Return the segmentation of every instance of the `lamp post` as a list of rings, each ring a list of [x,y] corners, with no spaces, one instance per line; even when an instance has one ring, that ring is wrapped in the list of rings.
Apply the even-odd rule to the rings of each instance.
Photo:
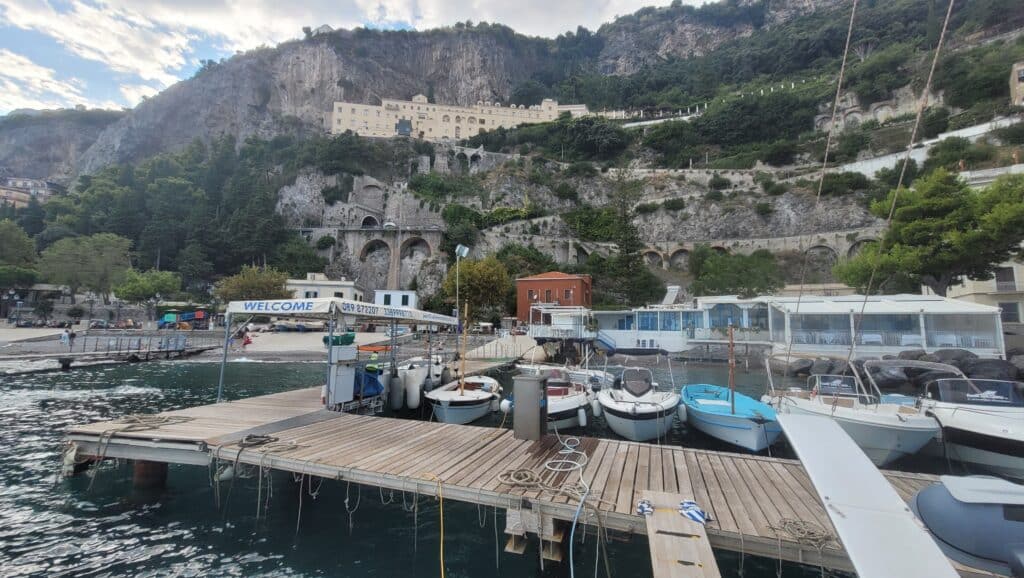
[[[459,289],[460,281],[460,259],[469,255],[470,248],[461,244],[458,244],[455,250],[456,258],[456,304],[455,302],[456,317],[458,317],[460,309]]]
[[[14,294],[12,298],[15,302],[16,306],[16,312],[15,325],[17,326],[20,322],[20,313],[23,302],[21,296],[18,294]]]

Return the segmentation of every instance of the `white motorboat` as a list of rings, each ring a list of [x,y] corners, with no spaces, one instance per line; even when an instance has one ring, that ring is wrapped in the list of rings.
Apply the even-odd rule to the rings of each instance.
[[[546,375],[547,417],[549,430],[562,430],[575,427],[586,427],[588,420],[587,412],[596,397],[596,391],[605,385],[609,386],[614,383],[614,376],[604,371],[579,368],[568,368],[555,365],[539,364],[521,364],[516,366],[523,374]],[[501,404],[502,412],[514,412],[514,399],[505,399]]]
[[[761,400],[774,408],[777,413],[784,413],[822,416],[835,420],[873,462],[877,466],[882,466],[902,457],[917,453],[939,432],[939,424],[914,407],[896,403],[883,402],[881,393],[873,382],[871,393],[855,371],[850,375],[810,375],[806,387],[795,387],[779,390],[774,387],[770,365],[766,359],[769,391]]]
[[[671,427],[681,398],[677,393],[670,391],[659,391],[650,370],[645,368],[627,368],[621,376],[621,388],[603,389],[598,392],[598,401],[607,424],[616,434],[633,441],[644,441],[663,438]]]
[[[426,399],[431,405],[434,417],[440,422],[455,424],[466,424],[485,417],[489,413],[493,402],[499,399],[501,388],[497,380],[486,376],[471,376],[463,379],[454,381],[432,390],[425,394]]]
[[[1009,478],[1024,479],[1024,383],[1015,381],[969,378],[957,367],[943,363],[903,360],[865,361],[865,371],[871,381],[875,369],[909,368],[933,372],[943,376],[925,383],[924,395],[914,403],[925,413],[939,422],[941,432],[926,450]]]

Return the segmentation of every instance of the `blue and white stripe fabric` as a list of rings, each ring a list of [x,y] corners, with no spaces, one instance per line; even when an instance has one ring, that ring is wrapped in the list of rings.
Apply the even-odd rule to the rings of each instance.
[[[705,512],[694,501],[688,500],[684,501],[680,502],[678,510],[681,515],[686,517],[693,521],[704,525],[707,521],[713,518]]]
[[[638,502],[636,509],[637,514],[646,516],[654,513],[654,509],[652,505],[649,500],[643,499]]]

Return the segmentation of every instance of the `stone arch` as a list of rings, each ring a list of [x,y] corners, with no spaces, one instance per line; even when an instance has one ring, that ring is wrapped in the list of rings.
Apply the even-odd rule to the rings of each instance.
[[[460,123],[462,122],[462,118],[461,115],[457,115],[456,117],[455,115],[455,121],[456,123]]]
[[[379,228],[380,224],[379,220],[375,217],[371,215],[366,215],[363,219],[361,223],[361,229],[372,229]]]
[[[850,258],[854,257],[862,251],[867,245],[878,242],[878,240],[873,238],[862,238],[864,239],[859,239],[853,243],[851,245],[847,252],[847,257]]]
[[[811,257],[821,256],[823,258],[830,258],[834,263],[838,258],[838,254],[836,250],[830,246],[822,244],[820,244],[809,247],[805,252]]]
[[[456,167],[457,165],[462,173],[466,173],[469,169],[471,165],[469,155],[464,151],[460,151],[455,155]],[[460,136],[459,135],[459,127],[456,127],[456,137]]]
[[[716,246],[711,246],[711,249],[716,252],[720,254],[728,254],[730,250],[726,247],[718,245],[714,245]]]
[[[806,259],[806,266],[805,273],[809,282],[818,283],[829,282],[833,279],[832,272],[834,265],[838,262],[839,256],[838,252],[831,246],[824,244],[818,244],[810,247],[805,251]]]
[[[584,264],[589,257],[589,253],[583,246],[578,246],[575,248],[576,252],[575,256],[577,264]]]
[[[365,243],[360,252],[359,257],[360,261],[366,261],[371,254],[385,251],[390,259],[391,247],[387,242],[381,239],[373,239]]]
[[[431,256],[432,252],[430,245],[426,240],[419,236],[415,236],[407,239],[402,242],[400,248],[400,255],[403,259],[414,253],[423,253],[427,259]]]
[[[422,267],[424,262],[428,260],[431,256],[432,252],[429,242],[421,237],[416,236],[409,238],[402,242],[399,251],[399,260],[398,281],[400,289],[406,289],[411,286],[413,281]]]
[[[470,117],[467,117],[467,122],[470,124],[476,124],[476,117],[472,116],[468,116]]]
[[[649,249],[643,253],[644,262],[649,266],[658,267],[663,267],[664,260],[661,254],[656,251]]]
[[[449,121],[451,120],[449,115],[443,115],[442,120],[442,122],[447,123],[451,122]]]
[[[686,249],[678,249],[671,254],[669,261],[670,268],[683,271],[688,270],[688,265],[689,251]]]
[[[482,160],[482,155],[473,153],[469,158],[469,166],[472,171],[478,168]]]

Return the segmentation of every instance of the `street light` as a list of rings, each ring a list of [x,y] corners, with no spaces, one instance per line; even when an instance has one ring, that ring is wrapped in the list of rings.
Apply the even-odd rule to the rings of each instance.
[[[456,258],[456,304],[455,302],[456,317],[458,318],[460,307],[459,293],[460,275],[460,259],[469,256],[470,248],[461,244],[458,244],[455,250]]]

